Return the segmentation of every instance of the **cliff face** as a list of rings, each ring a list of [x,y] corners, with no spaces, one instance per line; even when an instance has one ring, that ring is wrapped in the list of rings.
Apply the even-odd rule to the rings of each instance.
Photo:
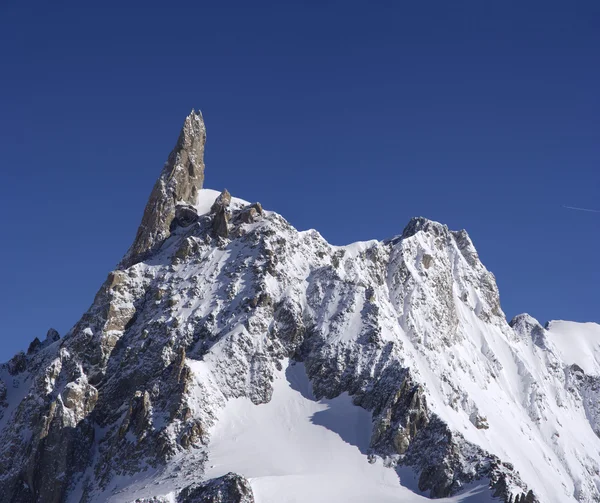
[[[326,404],[333,409],[344,399],[344,422],[358,409],[368,416],[367,440],[339,458],[355,457],[362,473],[395,478],[397,488],[372,501],[424,501],[397,482],[411,472],[415,491],[437,498],[464,493],[476,482],[503,501],[583,502],[600,501],[600,447],[597,399],[600,355],[591,350],[600,344],[600,326],[585,327],[585,363],[564,344],[564,324],[544,328],[526,314],[506,323],[494,277],[482,264],[468,234],[422,218],[413,219],[396,238],[337,247],[327,243],[316,231],[299,232],[279,215],[222,192],[202,189],[205,129],[200,115],[191,113],[151,195],[136,240],[116,271],[111,272],[85,315],[62,340],[53,332],[2,367],[0,388],[0,500],[10,502],[163,502],[271,502],[267,494],[283,494],[305,469],[272,444],[271,457],[282,460],[275,468],[266,469],[257,450],[251,450],[249,464],[231,462],[243,456],[239,441],[228,459],[226,441],[260,409],[260,425],[290,422],[290,435],[300,435],[299,412]],[[353,501],[351,479],[320,473],[335,490],[320,499],[297,492],[298,501]],[[294,366],[303,367],[310,390],[298,394]],[[354,442],[341,429],[338,436],[322,437],[346,449]],[[231,410],[243,402],[246,416],[235,422]],[[337,426],[312,417],[309,425],[322,424],[330,434]],[[572,337],[578,337],[580,326],[569,324]],[[227,424],[227,434],[219,434],[219,424]],[[312,472],[307,485],[320,478]]]

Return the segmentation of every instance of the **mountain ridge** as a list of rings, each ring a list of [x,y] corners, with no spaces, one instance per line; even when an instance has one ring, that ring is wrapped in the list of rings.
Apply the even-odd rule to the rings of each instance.
[[[599,501],[600,411],[596,405],[600,383],[599,331],[592,327],[582,347],[593,356],[583,359],[558,337],[561,325],[544,327],[526,314],[506,322],[493,274],[484,267],[466,231],[450,231],[447,226],[421,217],[412,218],[399,236],[383,241],[367,241],[344,246],[330,246],[316,230],[298,232],[281,216],[224,192],[204,189],[203,151],[206,133],[201,114],[191,113],[151,195],[134,242],[117,269],[110,273],[89,310],[62,340],[52,333],[48,343],[32,344],[31,351],[14,357],[4,366],[0,379],[0,492],[12,502],[135,501],[141,491],[148,501],[248,501],[269,502],[263,482],[208,470],[213,432],[234,400],[248,400],[255,406],[271,403],[291,361],[303,365],[311,387],[310,401],[335,400],[344,395],[371,415],[370,442],[358,455],[405,480],[407,469],[416,475],[416,491],[437,498],[460,497],[473,482],[484,481],[492,496],[507,502]],[[136,485],[139,475],[165,486],[150,494]],[[404,490],[399,484],[397,501],[412,501]],[[282,392],[293,403],[304,403],[295,395]],[[562,327],[563,332],[576,333],[580,328]],[[16,388],[6,385],[10,378],[20,383]]]

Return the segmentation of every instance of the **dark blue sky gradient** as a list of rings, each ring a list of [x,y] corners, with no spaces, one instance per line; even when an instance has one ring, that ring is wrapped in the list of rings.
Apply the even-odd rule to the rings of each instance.
[[[560,2],[208,2],[103,2],[93,9],[80,2],[31,2],[10,0],[0,3],[0,187],[2,287],[0,291],[0,360],[4,360],[52,326],[64,334],[90,305],[97,289],[131,243],[150,191],[191,107],[202,109],[207,124],[206,187],[223,189],[279,212],[299,229],[316,228],[333,244],[399,235],[411,216],[421,215],[469,231],[485,265],[496,275],[507,317],[526,311],[541,320],[556,319],[599,321],[600,246],[600,214],[563,209],[562,204],[600,209],[600,3],[596,1]]]

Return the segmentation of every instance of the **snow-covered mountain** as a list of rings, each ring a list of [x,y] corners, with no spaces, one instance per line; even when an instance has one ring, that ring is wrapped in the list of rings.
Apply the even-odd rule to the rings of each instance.
[[[401,234],[384,242],[368,241],[341,247],[329,245],[315,230],[298,232],[280,215],[222,192],[203,189],[205,128],[202,116],[192,111],[151,195],[135,240],[117,269],[109,274],[88,311],[62,340],[53,330],[2,366],[0,377],[0,501],[5,502],[199,502],[262,503],[421,502],[433,497],[447,502],[486,501],[560,503],[600,501],[600,325],[559,321],[543,326],[526,314],[506,323],[494,277],[482,264],[468,234],[422,218],[412,219]]]

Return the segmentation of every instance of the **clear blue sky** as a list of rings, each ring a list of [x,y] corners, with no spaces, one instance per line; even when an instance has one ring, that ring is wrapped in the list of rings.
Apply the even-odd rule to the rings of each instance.
[[[90,305],[98,288],[131,243],[151,188],[191,107],[201,108],[207,124],[206,187],[227,188],[236,196],[258,201],[282,214],[299,229],[317,228],[332,244],[398,235],[412,216],[420,215],[469,231],[485,265],[496,275],[507,317],[526,311],[541,320],[562,319],[599,322],[600,214],[563,209],[562,204],[600,209],[600,3],[596,1],[528,2],[437,1],[409,2],[121,2],[101,2],[94,9],[77,2],[4,1],[0,5],[0,155],[3,176],[0,186],[2,287],[0,291],[0,360],[4,360],[52,326],[64,334]]]

